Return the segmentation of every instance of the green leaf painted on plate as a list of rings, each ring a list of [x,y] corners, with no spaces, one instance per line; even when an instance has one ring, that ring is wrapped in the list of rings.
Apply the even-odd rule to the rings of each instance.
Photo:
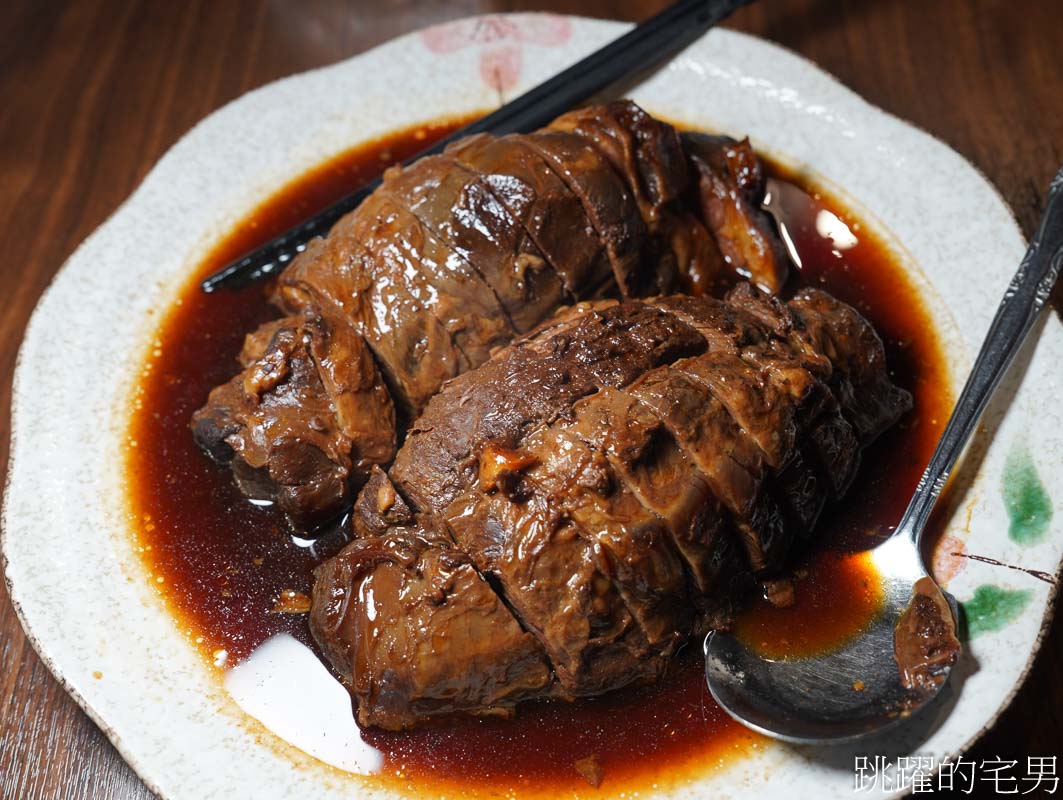
[[[967,638],[973,638],[983,633],[999,630],[1018,617],[1029,602],[1033,594],[1032,590],[1010,590],[989,584],[983,584],[976,589],[971,599],[961,603],[966,623]]]
[[[1013,445],[1006,458],[1002,489],[1004,503],[1009,519],[1008,537],[1021,545],[1031,545],[1040,542],[1047,533],[1053,514],[1052,501],[1041,481],[1027,444],[1019,439]]]

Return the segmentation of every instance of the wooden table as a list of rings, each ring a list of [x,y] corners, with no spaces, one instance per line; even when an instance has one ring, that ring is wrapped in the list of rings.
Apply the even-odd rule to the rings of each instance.
[[[394,36],[448,18],[489,11],[540,9],[635,20],[660,9],[662,0],[614,0],[517,2],[404,0],[341,3],[252,0],[161,2],[125,0],[6,0],[0,19],[0,298],[0,463],[6,464],[11,373],[24,326],[43,288],[73,249],[125,199],[161,155],[200,118],[243,93],[273,79],[343,59]],[[970,159],[1000,190],[1030,234],[1048,181],[1063,158],[1063,9],[1058,0],[766,0],[735,15],[727,25],[773,40],[811,59],[873,103],[935,134]],[[59,687],[27,642],[5,594],[0,588],[0,798],[139,798],[151,795],[92,722]],[[1060,754],[1063,741],[1063,623],[1057,620],[1020,695],[971,756],[976,758]]]

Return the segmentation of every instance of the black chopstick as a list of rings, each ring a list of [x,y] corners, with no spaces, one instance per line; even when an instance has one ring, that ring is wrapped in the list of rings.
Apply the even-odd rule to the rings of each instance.
[[[623,79],[659,64],[690,44],[711,27],[751,0],[679,0],[617,39],[492,113],[462,128],[404,162],[408,164],[424,156],[441,152],[446,146],[463,137],[482,132],[498,135],[535,130]],[[326,234],[335,222],[354,209],[381,184],[377,178],[301,223],[204,280],[200,287],[208,293],[220,287],[238,288],[271,276],[281,271],[316,236]]]

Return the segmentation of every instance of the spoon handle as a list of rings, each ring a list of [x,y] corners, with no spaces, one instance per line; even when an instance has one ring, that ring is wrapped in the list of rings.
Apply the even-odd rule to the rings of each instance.
[[[1063,265],[1063,168],[1050,184],[1046,206],[1037,231],[1017,272],[1010,283],[943,434],[918,484],[911,501],[897,529],[918,544],[927,521],[951,471],[972,434],[985,407],[1029,333],[1048,298]]]

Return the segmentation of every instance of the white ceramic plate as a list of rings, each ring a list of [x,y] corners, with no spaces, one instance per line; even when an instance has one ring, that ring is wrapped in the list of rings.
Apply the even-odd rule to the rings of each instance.
[[[4,510],[3,548],[11,597],[38,652],[150,787],[168,798],[381,796],[387,790],[323,761],[355,769],[368,763],[354,740],[323,750],[294,737],[319,760],[291,748],[237,706],[176,627],[131,549],[121,470],[128,403],[157,323],[211,243],[262,198],[308,168],[364,139],[432,118],[488,108],[549,76],[623,31],[623,24],[550,16],[514,15],[461,21],[407,36],[335,66],[283,80],[242,97],[200,123],[166,155],[125,205],[77,250],[41,301],[26,334],[15,379],[12,460]],[[872,107],[814,66],[787,51],[744,35],[716,30],[631,93],[646,109],[669,118],[751,137],[756,145],[787,163],[809,169],[884,232],[926,290],[957,377],[963,374],[1025,246],[1006,204],[973,168],[943,143]],[[1050,616],[1053,587],[1024,573],[946,555],[938,565],[949,576],[948,587],[973,613],[975,635],[940,712],[887,739],[840,751],[767,745],[759,753],[666,790],[672,796],[754,797],[850,796],[854,753],[943,757],[960,752],[997,716],[1020,685]],[[967,552],[1055,573],[1063,537],[1010,535],[1003,480],[1006,472],[1050,497],[1063,497],[1063,426],[1059,405],[1043,399],[1059,396],[1063,332],[1054,316],[1040,328],[1005,396],[992,410],[977,455],[966,466],[973,481],[950,528],[947,552]],[[276,720],[245,697],[242,702],[270,725]],[[347,706],[326,690],[321,703]]]

